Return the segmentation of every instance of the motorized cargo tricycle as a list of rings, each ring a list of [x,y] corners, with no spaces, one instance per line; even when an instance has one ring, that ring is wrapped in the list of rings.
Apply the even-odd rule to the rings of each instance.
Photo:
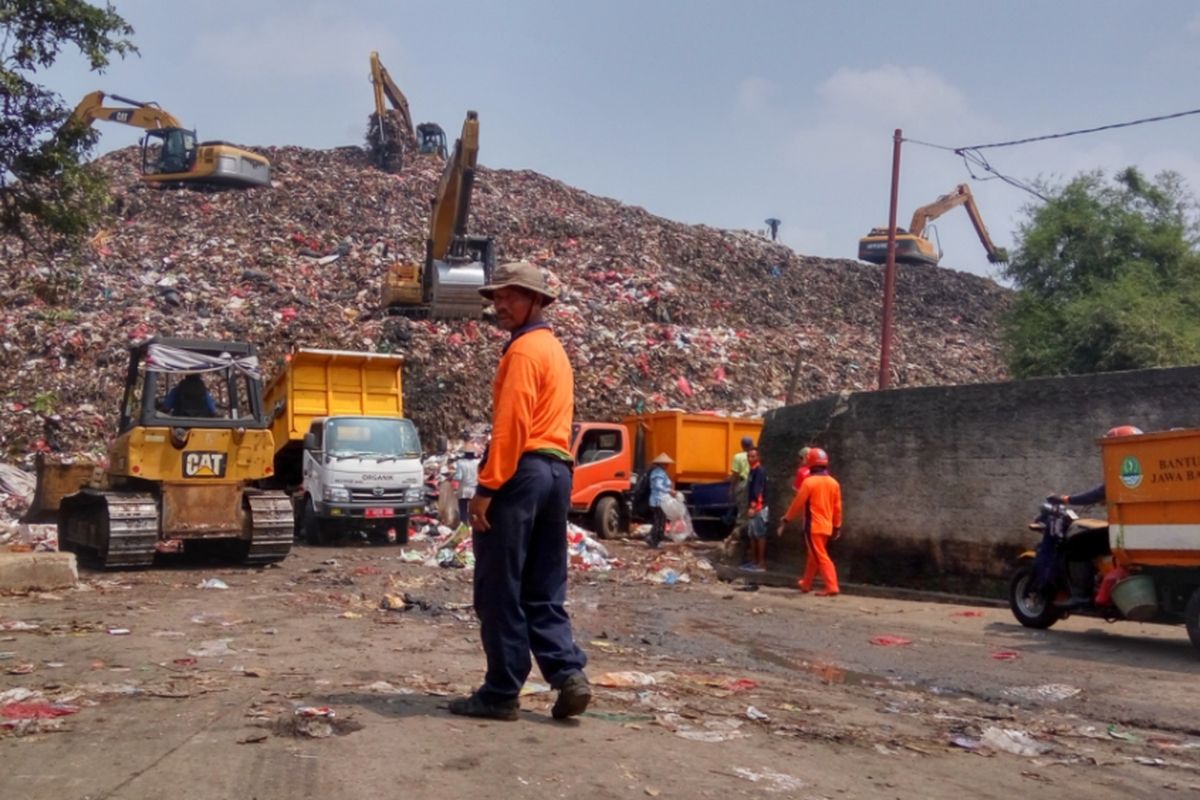
[[[1113,622],[1121,620],[1184,625],[1194,646],[1200,650],[1200,429],[1175,430],[1101,439],[1107,520],[1084,520],[1060,503],[1048,501],[1031,527],[1043,535],[1036,551],[1023,552],[1009,582],[1009,601],[1015,617],[1026,627],[1047,628],[1071,614],[1097,616]]]

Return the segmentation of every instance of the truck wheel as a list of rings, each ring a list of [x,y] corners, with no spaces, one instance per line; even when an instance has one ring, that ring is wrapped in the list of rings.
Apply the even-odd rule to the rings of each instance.
[[[593,518],[593,528],[600,539],[614,539],[620,534],[620,513],[617,500],[612,497],[601,497],[595,506]]]
[[[1187,632],[1190,640],[1195,648],[1200,650],[1200,588],[1193,589],[1193,591],[1186,605],[1184,615]]]
[[[1032,562],[1027,561],[1016,567],[1009,584],[1009,597],[1010,607],[1015,618],[1024,626],[1036,629],[1047,629],[1060,620],[1061,614],[1053,604],[1053,596],[1049,591],[1033,591],[1034,575]]]
[[[322,530],[321,524],[310,501],[305,500],[301,518],[301,531],[307,545],[318,546],[326,544],[326,538]]]

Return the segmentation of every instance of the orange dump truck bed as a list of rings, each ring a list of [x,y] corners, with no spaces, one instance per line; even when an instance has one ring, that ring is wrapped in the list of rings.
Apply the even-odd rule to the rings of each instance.
[[[729,479],[732,456],[742,449],[740,444],[742,436],[750,436],[757,444],[764,422],[760,419],[728,417],[704,414],[689,414],[673,410],[628,417],[621,422],[628,428],[632,441],[641,443],[642,451],[635,463],[643,466],[664,451],[676,461],[667,470],[675,484],[697,484],[721,482]]]
[[[1118,563],[1151,566],[1200,567],[1200,429],[1183,429],[1101,440],[1111,548]]]

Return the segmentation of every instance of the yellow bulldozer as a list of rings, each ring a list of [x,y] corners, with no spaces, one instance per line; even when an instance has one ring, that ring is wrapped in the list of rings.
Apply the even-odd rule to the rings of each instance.
[[[221,141],[197,142],[196,130],[186,129],[178,119],[153,102],[142,102],[98,91],[86,95],[73,112],[69,122],[88,126],[97,120],[110,121],[145,129],[142,141],[142,180],[155,186],[204,188],[211,187],[244,188],[270,185],[270,163],[265,157]],[[106,97],[128,105],[124,107],[105,106]]]
[[[274,447],[269,415],[263,406],[262,381],[254,348],[250,344],[155,337],[132,346],[115,438],[108,448],[107,465],[88,462],[62,463],[39,457],[34,501],[24,520],[31,522],[57,522],[60,548],[107,569],[150,566],[157,552],[175,552],[210,542],[234,560],[252,564],[270,563],[287,557],[293,538],[292,502],[284,492],[257,489],[253,483],[269,479],[273,472]]]

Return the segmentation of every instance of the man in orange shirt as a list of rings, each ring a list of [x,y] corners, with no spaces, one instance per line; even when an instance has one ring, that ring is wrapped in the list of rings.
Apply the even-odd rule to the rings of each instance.
[[[567,592],[567,523],[572,477],[570,446],[573,411],[573,371],[564,350],[543,318],[543,309],[557,298],[540,270],[529,262],[500,265],[492,282],[479,292],[494,303],[498,325],[512,334],[503,351],[493,388],[493,437],[480,465],[476,493],[468,507],[475,556],[474,599],[488,666],[483,685],[470,696],[451,701],[450,712],[466,716],[515,721],[519,712],[519,694],[531,670],[531,650],[546,681],[559,692],[551,714],[557,720],[584,713],[589,703],[592,688],[583,672],[587,659],[574,640],[570,620],[564,606]]]
[[[806,593],[812,590],[813,581],[819,570],[826,588],[817,596],[836,596],[839,592],[836,570],[827,550],[829,540],[839,537],[842,520],[842,505],[840,485],[828,472],[828,455],[822,448],[812,447],[806,457],[806,463],[810,468],[810,474],[804,481],[780,523],[777,533],[782,536],[786,524],[803,515],[807,524],[809,554],[806,560],[805,574],[798,582],[799,589]]]

